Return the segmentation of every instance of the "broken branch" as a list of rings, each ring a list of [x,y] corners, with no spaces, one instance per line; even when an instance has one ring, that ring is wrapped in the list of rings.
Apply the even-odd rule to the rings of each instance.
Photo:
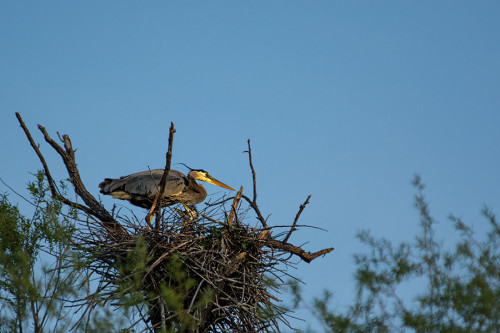
[[[158,230],[160,226],[160,214],[156,213],[161,209],[161,199],[165,190],[166,185],[171,165],[172,151],[173,139],[173,135],[176,131],[172,121],[169,132],[168,149],[166,156],[166,163],[164,171],[160,183],[160,190],[155,198],[151,208],[146,216],[146,221],[149,227],[153,214],[156,214],[156,230]]]
[[[243,187],[242,185],[240,188],[240,189],[235,196],[231,208],[230,214],[227,221],[228,221],[228,227],[231,228],[231,225],[234,218],[235,217],[237,208],[242,195]]]

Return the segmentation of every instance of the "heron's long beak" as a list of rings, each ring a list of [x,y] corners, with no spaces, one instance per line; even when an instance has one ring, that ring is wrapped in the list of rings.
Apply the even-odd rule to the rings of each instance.
[[[205,181],[212,184],[228,189],[234,191],[234,189],[223,183],[213,178],[209,179],[206,179]]]

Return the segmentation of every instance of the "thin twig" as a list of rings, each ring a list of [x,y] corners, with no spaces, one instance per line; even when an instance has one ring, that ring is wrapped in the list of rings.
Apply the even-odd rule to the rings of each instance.
[[[244,151],[248,153],[249,157],[249,163],[251,170],[252,174],[253,186],[253,198],[252,200],[255,204],[257,199],[256,182],[256,175],[255,170],[253,166],[252,158],[252,154],[250,142],[250,139],[247,140],[248,146],[248,151]]]
[[[264,228],[269,228],[267,224],[266,220],[262,215],[259,208],[258,209],[258,205],[245,195],[242,194],[242,198],[246,200],[252,208],[257,215],[257,219],[260,221]]]
[[[287,235],[283,241],[285,243],[287,242],[294,230],[295,231],[296,229],[296,225],[301,214],[304,209],[309,202],[311,196],[310,194],[302,205],[301,203],[299,210],[296,215],[292,226],[291,226],[290,230]]]
[[[212,222],[222,225],[225,225],[225,223],[219,221],[214,219],[207,215],[202,213],[201,216]]]
[[[53,179],[50,174],[48,166],[44,158],[39,149],[38,145],[36,145],[20,114],[16,112],[15,114],[16,116],[32,147],[35,151],[42,164],[49,186],[50,189],[53,197],[57,197],[60,195],[59,194],[56,189]]]

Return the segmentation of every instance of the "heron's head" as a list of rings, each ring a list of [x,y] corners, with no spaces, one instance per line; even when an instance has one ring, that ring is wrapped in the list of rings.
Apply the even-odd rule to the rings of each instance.
[[[201,169],[197,170],[192,169],[189,173],[189,176],[193,177],[194,179],[203,181],[212,184],[234,191],[234,189],[212,177],[207,171]]]

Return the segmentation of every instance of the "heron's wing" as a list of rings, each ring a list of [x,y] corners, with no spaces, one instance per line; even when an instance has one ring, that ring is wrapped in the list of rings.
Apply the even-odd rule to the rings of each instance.
[[[159,191],[160,182],[164,171],[163,169],[155,169],[140,172],[121,177],[118,179],[105,179],[99,186],[101,189],[101,193],[108,194],[119,192],[124,192],[128,194],[137,195],[144,197],[153,197],[157,195]],[[187,180],[183,174],[175,170],[170,170],[165,189],[165,195],[174,195],[182,192],[182,191],[186,185]]]

